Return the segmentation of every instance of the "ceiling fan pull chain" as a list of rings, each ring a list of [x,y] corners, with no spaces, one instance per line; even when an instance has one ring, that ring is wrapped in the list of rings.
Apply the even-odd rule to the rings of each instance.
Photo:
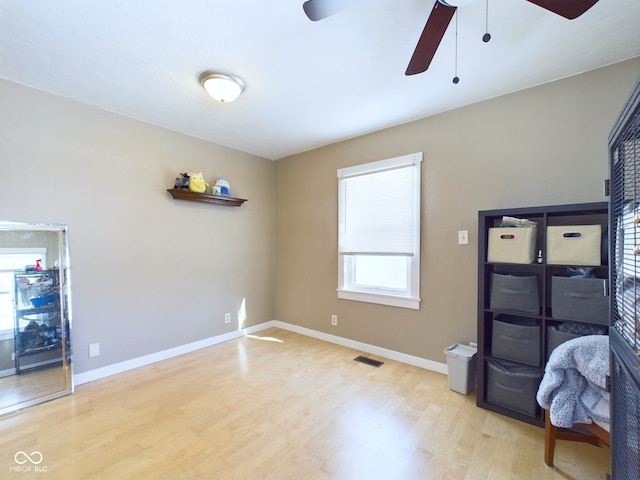
[[[458,13],[456,9],[455,16],[455,75],[452,81],[454,84],[458,84],[460,80],[457,74],[458,58]]]
[[[488,33],[488,17],[489,15],[488,10],[488,6],[489,0],[486,0],[486,12],[485,33],[482,38],[483,42],[487,43],[488,42],[490,41],[491,37],[490,33]]]

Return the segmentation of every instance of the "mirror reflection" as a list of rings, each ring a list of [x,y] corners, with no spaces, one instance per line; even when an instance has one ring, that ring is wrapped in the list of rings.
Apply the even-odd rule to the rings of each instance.
[[[0,222],[0,415],[73,392],[71,361],[70,334],[70,276],[66,226],[7,223]]]

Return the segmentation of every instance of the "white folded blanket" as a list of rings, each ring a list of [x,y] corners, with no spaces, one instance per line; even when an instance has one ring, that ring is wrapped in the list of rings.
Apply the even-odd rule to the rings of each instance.
[[[609,337],[605,335],[590,335],[576,338],[562,344],[554,349],[545,368],[545,373],[538,390],[536,398],[540,406],[549,411],[551,423],[557,427],[569,428],[576,423],[591,423],[595,421],[609,422],[610,415],[609,406],[609,394],[606,390],[606,377],[609,373]]]

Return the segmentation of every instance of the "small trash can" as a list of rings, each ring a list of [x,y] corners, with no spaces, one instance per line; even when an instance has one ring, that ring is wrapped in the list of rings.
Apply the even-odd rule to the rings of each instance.
[[[477,348],[460,344],[454,344],[443,351],[447,357],[449,389],[466,395],[475,388],[476,368],[476,358]]]

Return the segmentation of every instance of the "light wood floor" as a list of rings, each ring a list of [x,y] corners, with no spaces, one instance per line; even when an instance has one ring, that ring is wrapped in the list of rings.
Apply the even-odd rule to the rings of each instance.
[[[0,378],[0,408],[14,406],[23,402],[49,396],[58,392],[63,392],[67,389],[65,373],[61,365],[54,365],[50,367],[23,372],[18,375],[13,375]]]
[[[475,407],[474,394],[464,396],[448,389],[447,376],[377,357],[385,363],[380,369],[352,361],[359,352],[275,328],[122,374],[79,386],[75,394],[0,418],[0,478],[79,479],[342,479],[346,480],[499,479],[604,479],[608,466],[607,454],[596,447],[559,442],[556,452],[556,471],[543,463],[543,430]],[[20,451],[36,460],[43,459],[36,467]],[[16,460],[25,462],[18,473]]]

